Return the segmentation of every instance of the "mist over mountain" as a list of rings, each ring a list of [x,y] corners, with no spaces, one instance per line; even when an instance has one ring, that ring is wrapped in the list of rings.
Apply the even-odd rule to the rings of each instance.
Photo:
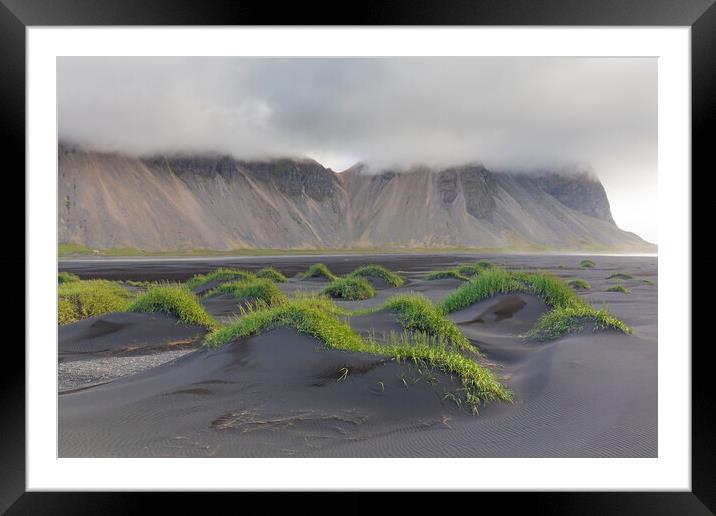
[[[562,250],[655,251],[655,246],[615,226],[605,188],[592,174],[536,173],[494,173],[478,163],[444,168],[416,166],[400,170],[369,170],[361,163],[339,174],[310,159],[241,160],[218,154],[156,155],[142,158],[124,154],[95,152],[63,145],[59,146],[59,241],[100,249],[130,247],[152,251],[190,249],[290,248],[472,248],[514,250]]]

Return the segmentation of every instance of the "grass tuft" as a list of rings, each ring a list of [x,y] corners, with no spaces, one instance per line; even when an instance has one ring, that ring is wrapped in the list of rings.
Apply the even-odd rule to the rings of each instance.
[[[434,271],[427,274],[424,279],[429,281],[433,280],[446,279],[452,278],[453,279],[458,279],[464,281],[468,281],[470,278],[460,273],[455,269],[449,269],[451,270],[438,271]]]
[[[541,316],[537,323],[527,334],[527,338],[543,341],[556,339],[568,333],[582,330],[586,322],[592,323],[595,331],[613,329],[629,335],[633,331],[624,323],[612,315],[605,309],[596,309],[586,304],[581,306],[558,307]]]
[[[305,279],[317,277],[324,277],[330,281],[334,281],[339,278],[332,273],[326,265],[322,263],[318,263],[310,266],[308,270],[303,274],[303,278]]]
[[[591,290],[591,285],[585,280],[581,279],[577,279],[573,280],[568,283],[569,286],[576,290]]]
[[[635,277],[634,276],[628,273],[619,272],[617,273],[612,274],[606,278],[609,279],[618,279],[623,280],[632,279]]]
[[[404,334],[397,335],[393,333],[386,345],[377,346],[378,352],[391,357],[398,362],[412,362],[419,367],[426,366],[443,371],[448,374],[457,376],[462,381],[464,399],[476,415],[479,405],[495,401],[512,402],[512,393],[501,384],[492,371],[468,358],[444,346],[441,340],[421,333],[415,334]]]
[[[187,281],[185,285],[189,290],[193,290],[211,281],[237,281],[253,279],[256,277],[249,272],[243,270],[228,268],[219,268],[207,274],[200,274],[196,275]]]
[[[382,309],[398,311],[398,321],[406,330],[424,333],[450,344],[463,351],[476,352],[476,350],[453,322],[437,309],[428,298],[420,294],[401,294],[389,298]]]
[[[475,263],[466,263],[460,264],[453,269],[463,276],[473,277],[479,274],[483,271],[495,267],[494,264],[486,260],[481,260]]]
[[[630,293],[630,290],[626,288],[622,285],[614,285],[609,287],[604,291],[609,292],[611,292]]]
[[[475,303],[501,294],[514,293],[524,293],[537,296],[553,309],[541,317],[526,337],[539,340],[550,340],[555,339],[570,331],[580,327],[585,320],[591,320],[594,324],[595,329],[611,328],[628,333],[632,332],[626,325],[603,310],[596,310],[579,297],[571,288],[555,276],[547,273],[537,273],[509,272],[499,268],[493,268],[485,271],[477,277],[449,294],[438,304],[438,309],[445,313],[453,312],[467,307]]]
[[[116,283],[105,280],[86,280],[62,283],[58,285],[58,324],[62,325],[67,324],[106,313],[125,311],[133,294]]]
[[[253,279],[248,281],[231,282],[222,284],[208,292],[204,297],[210,297],[223,294],[233,295],[237,299],[245,299],[253,301],[260,301],[270,306],[283,303],[288,300],[287,296],[277,287],[273,281],[266,279]]]
[[[373,264],[369,265],[364,265],[359,267],[349,274],[348,277],[371,277],[380,278],[393,287],[398,287],[404,284],[404,278],[394,272],[389,270],[382,266]]]
[[[177,317],[182,323],[201,326],[211,330],[217,328],[218,324],[203,308],[194,294],[184,286],[160,286],[151,288],[146,292],[142,294],[128,307],[127,312],[163,312]]]
[[[580,261],[580,266],[583,268],[591,268],[595,267],[596,264],[592,261],[587,259]]]
[[[366,279],[359,277],[347,277],[336,279],[323,290],[323,293],[331,296],[335,298],[341,298],[347,300],[361,300],[370,298],[375,295],[375,291],[371,284]]]
[[[358,335],[345,323],[341,321],[333,314],[322,309],[320,302],[316,303],[317,298],[296,298],[285,304],[254,311],[245,314],[234,323],[219,329],[207,336],[205,340],[206,346],[210,348],[219,347],[229,342],[254,335],[269,329],[286,326],[295,328],[298,332],[311,335],[322,341],[328,348],[341,349],[349,351],[371,351],[363,339]]]
[[[75,282],[79,282],[80,280],[79,276],[76,275],[68,272],[58,272],[58,284],[68,283]]]
[[[256,277],[263,279],[267,279],[277,283],[286,282],[287,278],[284,274],[272,267],[268,267],[260,270],[256,273]]]

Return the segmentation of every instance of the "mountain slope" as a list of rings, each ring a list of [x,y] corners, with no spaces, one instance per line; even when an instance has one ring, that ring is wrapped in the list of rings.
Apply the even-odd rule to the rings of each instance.
[[[493,173],[478,164],[436,171],[418,167],[407,172],[383,171],[371,173],[361,164],[339,175],[311,160],[240,161],[222,156],[153,157],[145,159],[59,147],[59,241],[96,248],[133,247],[149,251],[191,249],[385,247],[463,247],[527,249],[539,248],[644,251],[655,249],[636,235],[620,230],[613,222],[603,185],[588,176],[532,175]]]

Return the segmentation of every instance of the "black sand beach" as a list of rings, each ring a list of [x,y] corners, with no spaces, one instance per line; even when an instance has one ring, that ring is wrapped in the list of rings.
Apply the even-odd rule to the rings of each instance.
[[[224,266],[255,270],[272,265],[291,279],[278,285],[285,293],[322,291],[327,282],[296,277],[313,263],[324,262],[335,274],[345,274],[365,263],[380,264],[407,277],[403,287],[376,286],[376,296],[362,301],[335,301],[339,306],[354,309],[379,307],[395,293],[419,292],[436,302],[463,283],[454,279],[425,281],[425,273],[484,258],[512,270],[547,270],[566,280],[584,278],[593,287],[578,294],[597,308],[605,302],[612,313],[634,329],[634,335],[586,330],[545,343],[520,338],[548,308],[536,297],[520,294],[496,296],[449,315],[482,354],[481,361],[490,366],[514,394],[514,403],[491,403],[473,415],[446,395],[460,381],[445,374],[427,373],[414,365],[389,361],[380,356],[328,350],[316,339],[282,327],[214,350],[197,349],[169,362],[110,378],[103,384],[59,394],[59,453],[60,457],[497,457],[656,457],[657,450],[657,258],[641,256],[592,256],[595,268],[580,268],[584,256],[427,255],[423,254],[185,259],[109,259],[61,260],[59,269],[77,274],[83,279],[180,280]],[[131,317],[146,314],[111,314],[60,328],[59,359],[62,363],[111,359],[114,355],[166,353],[178,342],[190,349],[200,343],[201,329],[158,318],[147,323]],[[347,319],[352,328],[366,334],[401,330],[394,313],[379,312]],[[221,321],[235,313],[233,299],[204,299],[204,306]],[[630,290],[629,294],[604,291],[618,282]],[[618,281],[606,278],[616,272],[630,273],[634,278]]]

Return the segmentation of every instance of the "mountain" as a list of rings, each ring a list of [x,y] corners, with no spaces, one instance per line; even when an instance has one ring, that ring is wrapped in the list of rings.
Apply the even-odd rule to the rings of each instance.
[[[262,161],[240,161],[227,156],[161,156],[142,158],[116,154],[92,152],[61,145],[58,153],[59,193],[59,241],[100,249],[130,247],[151,251],[191,249],[390,247],[446,247],[527,250],[533,249],[651,251],[656,247],[617,227],[612,218],[606,193],[599,181],[588,175],[494,173],[477,164],[437,170],[419,166],[407,171],[371,170],[362,164],[338,174],[310,159],[281,159]]]

